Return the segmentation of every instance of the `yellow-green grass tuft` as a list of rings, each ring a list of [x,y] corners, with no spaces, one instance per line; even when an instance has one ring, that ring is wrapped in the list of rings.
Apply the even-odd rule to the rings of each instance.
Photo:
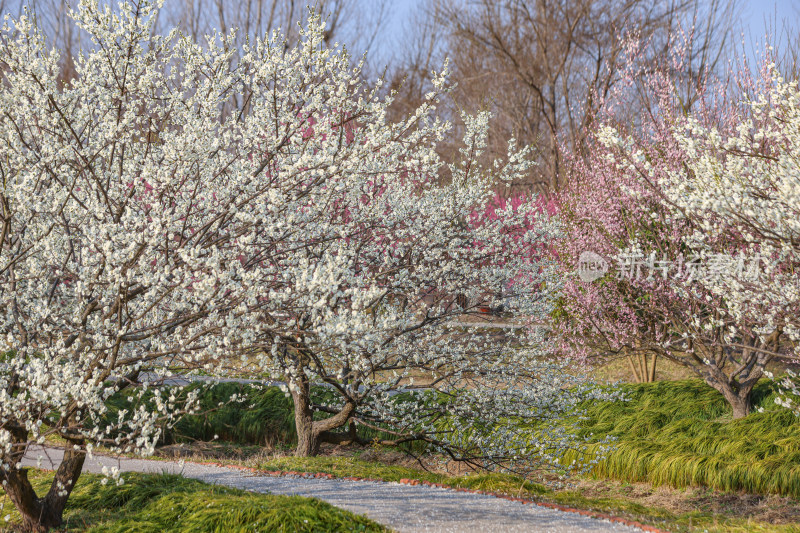
[[[585,417],[580,426],[580,434],[600,437],[609,434],[617,439],[614,450],[591,470],[593,476],[679,487],[702,485],[720,490],[785,495],[800,499],[800,420],[789,411],[775,406],[770,383],[759,384],[754,394],[756,411],[744,419],[733,420],[728,406],[720,394],[698,380],[622,386],[629,402],[598,402],[584,405]],[[566,461],[578,457],[574,454],[567,454]],[[597,445],[590,445],[588,451],[596,451]]]
[[[115,533],[187,533],[220,532],[332,532],[336,531],[381,532],[387,530],[368,519],[337,508],[318,500],[303,497],[248,493],[240,490],[212,485],[174,475],[142,474],[124,474],[125,485],[120,486],[110,483],[103,485],[101,476],[84,474],[80,479],[69,501],[64,515],[66,531],[81,531]],[[4,525],[11,526],[20,519],[7,497],[0,491],[0,501],[3,506],[2,515],[7,515],[9,519]],[[52,473],[33,470],[30,477],[39,492],[44,491],[52,478]]]

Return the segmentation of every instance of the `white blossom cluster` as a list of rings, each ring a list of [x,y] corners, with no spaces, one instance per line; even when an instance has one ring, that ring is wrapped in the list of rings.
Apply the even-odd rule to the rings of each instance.
[[[561,394],[568,381],[563,369],[542,363],[535,339],[489,335],[464,321],[483,307],[503,308],[508,316],[533,320],[547,313],[559,283],[542,251],[559,227],[529,205],[498,210],[495,219],[478,216],[493,194],[493,182],[517,179],[529,169],[528,149],[509,144],[508,156],[485,169],[478,163],[486,146],[488,115],[465,116],[464,143],[456,162],[445,162],[435,149],[451,129],[436,113],[437,102],[447,93],[446,70],[434,75],[433,90],[415,112],[399,121],[388,121],[392,95],[381,96],[381,82],[368,86],[344,49],[324,47],[325,23],[312,14],[293,47],[277,32],[248,43],[234,56],[232,35],[212,35],[200,44],[176,31],[160,36],[152,31],[161,2],[122,3],[116,11],[93,0],[82,0],[72,16],[94,45],[74,58],[76,78],[59,80],[59,52],[51,50],[29,16],[4,23],[0,45],[3,84],[0,93],[0,180],[0,324],[8,349],[0,363],[0,470],[14,468],[23,450],[51,431],[84,450],[97,442],[118,450],[152,453],[162,422],[194,408],[196,397],[161,391],[148,400],[146,386],[135,386],[130,408],[110,414],[105,400],[147,371],[149,377],[185,371],[268,373],[287,382],[300,418],[311,414],[310,383],[325,383],[339,394],[329,419],[312,422],[315,436],[356,417],[408,427],[409,415],[370,402],[425,375],[430,385],[452,395],[452,421],[487,415],[494,432],[475,441],[483,456],[517,457],[532,450],[567,446],[567,437],[525,434],[522,448],[501,425],[507,418],[550,417],[574,406],[580,392]]]
[[[527,477],[539,477],[546,472],[563,476],[589,471],[613,444],[613,439],[607,436],[576,437],[579,421],[579,403],[591,399],[607,401],[620,399],[618,391],[587,386],[586,379],[562,361],[554,360],[548,347],[550,343],[540,331],[527,341],[539,340],[538,347],[515,348],[506,344],[496,350],[484,350],[457,361],[452,365],[457,370],[437,383],[433,390],[408,388],[393,392],[383,391],[369,400],[362,410],[366,419],[388,422],[401,435],[412,435],[423,438],[444,456],[457,457],[478,468],[507,471]],[[590,442],[596,446],[594,453],[586,454],[584,445]],[[569,464],[563,461],[567,453],[576,459]]]
[[[662,180],[667,197],[683,215],[696,222],[696,230],[686,239],[692,246],[709,254],[718,253],[729,235],[735,232],[739,250],[728,250],[732,262],[743,256],[762,256],[769,259],[754,284],[735,277],[720,277],[709,289],[726,299],[731,313],[739,320],[760,320],[765,333],[782,326],[790,336],[798,338],[797,312],[800,301],[800,278],[794,268],[797,263],[800,238],[800,155],[797,142],[800,138],[800,94],[796,81],[787,82],[774,70],[772,84],[754,99],[746,102],[751,112],[749,117],[738,122],[734,132],[722,132],[702,124],[695,117],[689,117],[676,137],[689,158],[687,163],[691,179],[673,172]]]
[[[74,15],[76,22],[98,45],[75,58],[77,78],[69,83],[59,79],[58,51],[47,49],[44,37],[28,16],[4,23],[0,45],[3,85],[0,94],[0,138],[3,143],[0,260],[0,325],[7,350],[0,363],[0,430],[2,469],[12,468],[28,445],[54,432],[84,450],[89,441],[126,451],[151,452],[160,432],[159,423],[182,412],[174,397],[120,411],[117,421],[108,421],[105,401],[146,367],[159,368],[170,358],[191,358],[209,346],[208,332],[219,331],[219,317],[230,307],[231,273],[219,271],[224,246],[213,241],[227,239],[220,202],[232,204],[242,192],[234,187],[206,185],[213,174],[224,168],[229,158],[214,154],[225,140],[201,135],[219,127],[218,114],[230,76],[207,77],[208,69],[224,72],[225,52],[217,46],[204,53],[175,34],[166,37],[150,36],[155,6],[143,3],[135,11],[129,4],[116,13],[86,1]],[[192,77],[204,84],[186,84]]]

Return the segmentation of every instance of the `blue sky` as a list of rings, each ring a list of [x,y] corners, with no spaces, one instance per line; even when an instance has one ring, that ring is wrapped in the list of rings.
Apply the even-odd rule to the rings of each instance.
[[[778,18],[788,18],[795,21],[800,15],[800,0],[745,0],[743,7],[745,12],[742,15],[743,21],[750,26],[752,31],[763,30],[764,17],[772,18],[777,14]]]
[[[753,39],[761,39],[764,35],[767,28],[771,27],[777,23],[777,29],[781,28],[784,20],[797,31],[800,25],[796,24],[800,18],[800,0],[744,0],[740,22],[746,33],[750,33]]]

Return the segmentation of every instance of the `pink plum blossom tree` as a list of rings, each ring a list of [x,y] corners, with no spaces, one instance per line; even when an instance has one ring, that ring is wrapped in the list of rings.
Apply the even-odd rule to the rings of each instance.
[[[613,123],[611,114],[595,129],[596,147],[587,164],[575,166],[585,181],[564,201],[569,238],[565,247],[564,259],[571,269],[579,251],[593,248],[619,268],[591,283],[574,279],[566,285],[564,306],[573,328],[566,336],[573,346],[587,345],[574,335],[583,335],[606,350],[644,350],[688,367],[726,397],[737,419],[751,410],[750,393],[772,359],[778,355],[796,309],[795,258],[774,246],[769,233],[780,227],[766,208],[792,181],[777,171],[776,155],[789,146],[776,140],[786,121],[780,96],[774,93],[750,101],[738,94],[731,104],[727,85],[704,78],[693,102],[685,102],[666,70],[643,78],[657,102],[656,111],[631,128]],[[747,205],[746,196],[765,199],[765,205]],[[780,197],[779,204],[792,210],[792,198]],[[736,207],[726,213],[718,203]],[[783,266],[773,266],[779,257]],[[761,235],[749,227],[760,227]]]

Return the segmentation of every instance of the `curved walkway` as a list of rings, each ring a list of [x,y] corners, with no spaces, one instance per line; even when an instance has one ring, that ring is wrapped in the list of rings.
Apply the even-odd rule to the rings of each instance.
[[[491,496],[421,485],[414,486],[398,483],[323,479],[302,477],[283,477],[261,476],[237,469],[187,462],[182,465],[176,462],[95,456],[85,461],[84,472],[100,473],[103,467],[117,467],[123,472],[172,473],[214,484],[218,484],[256,492],[313,497],[358,514],[364,515],[399,532],[481,532],[502,533],[531,532],[562,533],[641,532],[639,528],[623,524],[543,507],[535,504],[525,504]],[[53,469],[60,461],[62,452],[56,448],[30,450],[23,460],[25,466]]]

